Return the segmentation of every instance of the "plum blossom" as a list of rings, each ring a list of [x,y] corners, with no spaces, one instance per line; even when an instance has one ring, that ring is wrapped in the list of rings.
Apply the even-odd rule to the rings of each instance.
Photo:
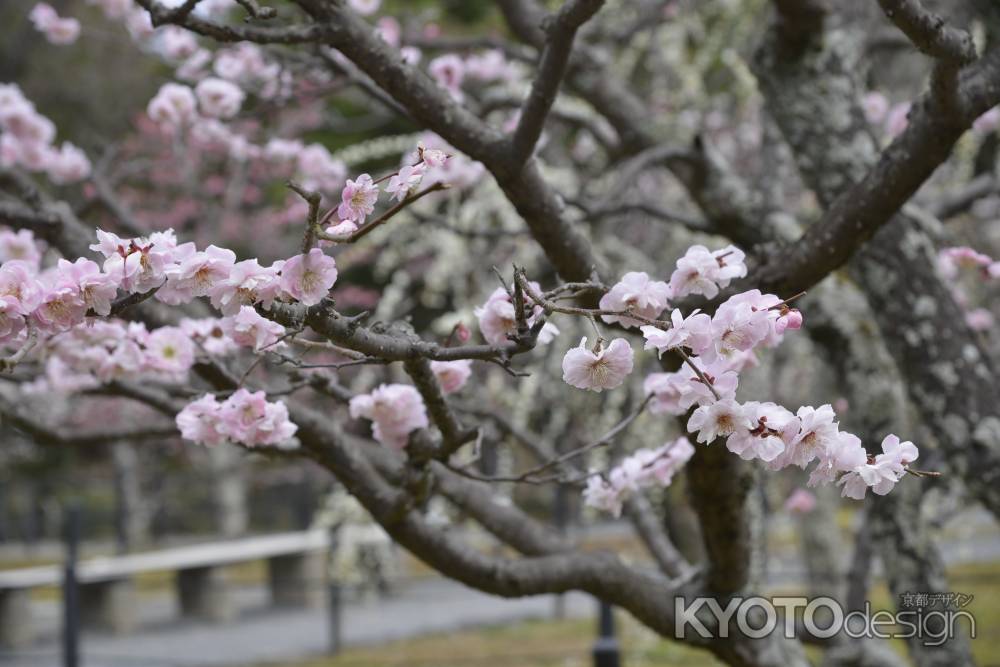
[[[205,250],[196,252],[165,268],[166,283],[157,293],[157,298],[169,304],[175,305],[189,301],[196,297],[208,296],[213,286],[227,279],[236,260],[236,255],[230,250],[210,245]]]
[[[807,490],[800,488],[796,488],[788,497],[785,501],[783,506],[786,511],[793,514],[807,514],[812,512],[816,506],[816,496]]]
[[[687,409],[681,406],[680,400],[684,392],[681,385],[690,382],[680,373],[651,373],[645,380],[643,386],[645,394],[653,396],[649,406],[650,411],[655,414],[683,415]]]
[[[431,369],[438,381],[444,394],[449,394],[459,391],[466,383],[471,375],[471,360],[456,360],[454,361],[431,361],[430,364]]]
[[[798,429],[798,423],[793,414],[786,409],[773,403],[746,402],[743,406],[743,412],[753,426],[748,429],[737,429],[727,438],[727,449],[746,460],[759,459],[766,462],[774,460],[785,450],[786,444]]]
[[[193,364],[195,359],[195,348],[190,336],[179,327],[161,327],[150,333],[145,342],[145,346],[148,352],[149,367],[170,377],[182,380]]]
[[[237,345],[250,348],[257,352],[274,347],[285,334],[284,326],[263,317],[251,306],[241,306],[238,313],[233,316],[223,318],[218,322],[222,332]]]
[[[352,418],[366,418],[372,421],[373,437],[379,442],[387,446],[399,449],[406,447],[410,433],[421,428],[426,428],[429,424],[423,399],[413,386],[401,384],[383,384],[370,393],[353,397],[349,405],[349,411]]]
[[[240,388],[219,406],[219,419],[221,430],[229,440],[251,447],[262,445],[284,446],[297,432],[297,426],[290,421],[287,408],[283,402],[267,402],[264,391],[252,392]]]
[[[465,73],[465,64],[459,56],[454,54],[445,54],[432,59],[428,65],[429,72],[436,82],[455,96],[460,95],[460,89]]]
[[[79,36],[81,27],[79,21],[73,18],[66,18],[60,17],[54,8],[46,3],[37,3],[29,14],[29,18],[36,29],[43,34],[50,43],[60,45],[72,44]]]
[[[10,260],[21,260],[37,267],[42,257],[42,251],[32,232],[26,228],[16,231],[0,227],[0,263],[6,262]]]
[[[677,260],[676,269],[671,276],[669,285],[675,299],[693,294],[701,294],[710,299],[717,295],[720,287],[727,287],[732,279],[745,276],[747,271],[744,261],[745,254],[733,245],[713,252],[700,245],[694,245],[687,250],[684,256]]]
[[[796,432],[792,433],[783,456],[774,462],[776,467],[783,467],[787,465],[795,465],[804,468],[816,458],[821,456],[838,442],[839,432],[838,424],[834,421],[836,416],[832,408],[828,403],[817,408],[810,406],[801,406],[796,413]]]
[[[42,293],[41,301],[37,307],[32,313],[32,318],[37,327],[41,330],[48,333],[55,333],[66,330],[83,320],[86,314],[87,306],[76,287],[69,286],[54,286],[46,288]]]
[[[233,83],[224,79],[209,77],[199,82],[196,86],[194,91],[200,108],[204,115],[214,118],[228,119],[233,117],[240,111],[245,95],[241,89]]]
[[[510,296],[506,289],[499,287],[491,294],[484,305],[475,309],[474,313],[478,319],[480,331],[487,342],[492,345],[502,345],[508,342],[508,337],[517,332],[517,325],[515,308]],[[541,344],[546,344],[559,334],[559,330],[553,323],[547,322],[542,326],[536,341]],[[539,317],[543,316],[542,309],[536,306],[532,310],[532,315],[526,319],[529,328],[535,325]],[[534,282],[529,283],[535,291],[540,291],[540,286]]]
[[[563,379],[566,383],[578,388],[600,392],[605,389],[610,389],[620,386],[633,369],[633,350],[627,341],[621,338],[615,339],[605,348],[601,340],[593,350],[586,347],[587,340],[585,336],[581,341],[580,346],[567,351],[562,361]]]
[[[79,292],[86,307],[101,316],[109,316],[111,309],[111,305],[118,291],[118,283],[109,275],[101,272],[100,267],[93,261],[81,257],[72,263],[64,259],[58,261],[59,285],[75,287]]]
[[[970,329],[977,331],[985,331],[994,328],[996,322],[994,316],[988,309],[982,308],[976,308],[966,313],[965,318],[966,322]]]
[[[660,357],[664,351],[680,347],[687,347],[696,355],[705,354],[712,346],[712,320],[708,315],[695,310],[686,319],[679,309],[674,309],[671,314],[671,327],[665,330],[651,325],[642,326],[640,329],[646,341],[644,349],[656,349]]]
[[[226,355],[236,350],[238,345],[223,331],[221,319],[211,318],[185,318],[180,321],[179,326],[194,342],[210,355]]]
[[[419,185],[424,173],[424,166],[422,163],[415,165],[406,165],[401,168],[398,173],[391,177],[386,187],[386,191],[393,197],[390,198],[400,201],[406,198],[411,190]]]
[[[147,105],[147,115],[156,123],[162,127],[174,130],[190,124],[197,116],[197,101],[194,93],[190,87],[175,83],[165,83]]]
[[[704,353],[707,360],[721,359],[727,360],[742,352],[748,352],[765,340],[771,332],[770,311],[757,309],[752,304],[738,298],[740,294],[723,303],[711,319],[711,336],[712,344]]]
[[[661,281],[654,281],[644,272],[628,272],[600,299],[599,306],[602,310],[621,311],[629,310],[646,319],[656,319],[668,305],[671,294],[670,285]],[[602,319],[609,324],[619,322],[627,328],[641,326],[642,322],[633,318],[610,315],[602,315]]]
[[[817,464],[812,471],[808,482],[809,486],[833,483],[839,474],[853,470],[867,462],[867,454],[859,438],[849,432],[838,432],[835,438],[825,444],[825,448],[819,452]]]
[[[917,458],[917,449],[911,442],[901,443],[896,435],[889,435],[883,442],[883,454],[876,456],[873,462],[860,465],[846,474],[836,483],[842,487],[842,496],[863,501],[869,486],[876,495],[886,495],[905,474],[905,465]]]
[[[213,395],[207,393],[198,399],[186,405],[176,416],[175,422],[183,438],[207,446],[217,445],[227,441],[228,437],[224,434],[221,420],[220,409],[221,405]]]
[[[209,291],[212,304],[226,316],[236,315],[242,306],[262,303],[265,308],[269,308],[274,299],[277,298],[280,288],[280,263],[276,263],[270,267],[262,267],[255,258],[235,263],[232,267],[227,277],[214,285]]]
[[[755,427],[752,419],[747,415],[742,406],[734,400],[729,398],[724,398],[708,405],[704,405],[695,410],[688,421],[687,428],[690,433],[698,432],[697,441],[709,444],[719,437],[727,437],[739,431],[745,431]]]
[[[889,102],[883,94],[877,91],[870,91],[863,96],[862,101],[862,106],[867,122],[872,125],[877,125],[884,120],[889,110]]]
[[[45,166],[46,172],[52,182],[59,185],[74,183],[87,178],[91,172],[91,164],[85,153],[77,147],[65,141],[59,150],[54,150],[50,153]]]
[[[364,16],[368,16],[377,12],[381,4],[381,0],[349,0],[349,6],[356,12]]]
[[[373,212],[379,193],[379,189],[369,174],[365,173],[360,175],[357,180],[348,180],[341,194],[342,201],[337,210],[338,217],[342,220],[350,220],[359,224],[363,223],[366,217]]]
[[[902,102],[891,107],[886,117],[886,132],[890,138],[894,138],[903,132],[908,125],[909,121],[908,117],[911,109],[911,102]]]
[[[300,254],[286,261],[282,267],[280,283],[282,294],[307,306],[318,304],[325,297],[336,281],[338,273],[334,259],[318,248],[312,248],[308,254]]]
[[[583,493],[586,505],[611,513],[616,517],[620,515],[623,504],[631,494],[644,488],[654,486],[665,487],[670,485],[674,476],[687,462],[696,451],[686,437],[681,437],[654,450],[640,449],[624,459],[604,477],[593,470],[587,480],[587,485]]]
[[[310,144],[300,151],[298,157],[298,170],[302,176],[306,187],[314,188],[326,192],[333,192],[342,187],[347,173],[346,166],[340,161],[334,158],[326,147],[320,144]]]
[[[993,262],[992,258],[967,246],[943,248],[938,255],[938,268],[942,276],[950,280],[954,280],[962,269],[983,271],[989,274],[989,268]]]

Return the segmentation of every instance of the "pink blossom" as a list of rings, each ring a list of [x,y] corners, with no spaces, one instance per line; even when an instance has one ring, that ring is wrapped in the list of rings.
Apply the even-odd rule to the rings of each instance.
[[[605,389],[610,389],[620,386],[633,369],[633,350],[627,341],[621,338],[615,339],[605,348],[600,340],[595,350],[586,347],[587,338],[583,338],[579,347],[569,349],[562,360],[563,379],[566,383],[578,388],[600,392]]]
[[[701,294],[710,299],[717,295],[720,287],[727,287],[732,279],[745,276],[747,270],[744,261],[744,253],[732,245],[713,252],[702,246],[696,245],[690,247],[682,258],[677,260],[676,269],[671,276],[670,287],[675,298],[686,296],[692,294]]]
[[[391,195],[391,198],[401,201],[407,197],[412,189],[418,186],[423,176],[424,170],[424,164],[419,164],[415,165],[407,165],[402,167],[399,172],[391,177],[386,187],[386,191]]]
[[[711,321],[711,331],[712,345],[704,353],[706,359],[712,360],[716,359],[725,360],[732,358],[738,353],[750,351],[765,340],[772,331],[770,311],[759,310],[749,303],[735,297],[720,305]]]
[[[681,379],[677,384],[681,392],[679,402],[682,408],[686,410],[696,404],[707,405],[716,401],[715,393],[724,398],[732,398],[735,394],[738,384],[738,375],[727,362],[720,360],[710,363],[699,357],[694,357],[691,361],[702,373],[711,384],[710,389],[687,363],[677,372]]]
[[[688,421],[687,428],[690,433],[698,433],[697,442],[711,443],[719,437],[727,437],[735,433],[748,430],[754,427],[754,423],[744,410],[742,406],[733,399],[725,398],[708,405],[704,405],[695,410]]]
[[[901,442],[897,435],[889,434],[882,442],[883,453],[875,457],[874,462],[860,465],[846,474],[837,483],[843,487],[841,495],[860,500],[864,499],[868,486],[878,495],[886,495],[905,474],[907,466],[918,458],[918,450],[912,442]]]
[[[164,374],[170,378],[177,379],[183,379],[195,361],[195,347],[190,337],[181,328],[168,326],[159,328],[150,333],[146,339],[145,344],[148,355],[148,366],[153,370]]]
[[[894,138],[901,134],[906,128],[909,122],[908,117],[911,109],[911,105],[908,101],[892,106],[887,115],[886,120],[886,132],[890,138]]]
[[[169,25],[159,28],[159,50],[168,60],[177,61],[182,61],[194,55],[198,50],[198,43],[193,33],[173,25]]]
[[[32,318],[37,326],[45,332],[54,333],[68,329],[84,319],[87,307],[80,294],[79,290],[72,287],[62,286],[53,286],[45,289],[42,294],[41,301],[32,314]]]
[[[229,278],[230,272],[235,264],[236,256],[231,250],[210,245],[203,251],[196,252],[165,268],[166,283],[157,293],[158,299],[172,305],[176,305],[190,301],[194,298],[208,296],[215,285]]]
[[[154,122],[163,127],[173,130],[189,125],[197,116],[197,102],[194,93],[190,87],[174,83],[165,83],[147,105],[147,114]]]
[[[176,423],[182,437],[202,445],[211,446],[226,442],[227,437],[223,432],[220,410],[221,405],[213,395],[205,394],[200,398],[186,405],[176,417]]]
[[[383,384],[369,394],[359,395],[351,399],[349,409],[351,417],[356,419],[362,417],[372,420],[373,437],[380,443],[398,449],[406,447],[410,433],[421,428],[426,428],[429,424],[423,399],[415,388],[409,385],[397,384]]]
[[[361,174],[356,181],[348,180],[341,194],[342,201],[337,210],[338,217],[342,220],[350,220],[359,224],[363,223],[367,215],[372,213],[379,194],[379,189],[369,174]]]
[[[36,30],[44,34],[49,43],[60,45],[70,44],[76,41],[80,33],[80,22],[73,18],[61,18],[52,6],[46,3],[37,3],[29,14],[29,18],[32,22]]]
[[[209,289],[209,294],[212,304],[224,314],[229,316],[237,314],[241,306],[262,303],[267,309],[278,295],[280,289],[279,266],[262,267],[255,258],[235,263],[230,270],[229,275]]]
[[[430,366],[439,383],[444,394],[450,394],[458,391],[465,385],[472,373],[470,360],[458,360],[454,361],[431,361]]]
[[[6,262],[10,260],[20,260],[37,267],[42,257],[42,251],[32,232],[27,229],[22,229],[15,232],[9,229],[3,228],[0,231],[0,263]]]
[[[266,159],[280,163],[290,163],[297,159],[304,147],[301,141],[292,139],[272,138],[265,145],[263,154]]]
[[[727,438],[727,448],[745,460],[758,459],[768,462],[774,460],[785,450],[786,444],[797,430],[798,422],[793,414],[786,409],[773,403],[746,402],[743,406],[743,413],[753,426],[749,429],[737,429]]]
[[[474,313],[478,319],[480,331],[487,342],[492,345],[498,346],[509,342],[509,336],[516,333],[517,327],[515,308],[507,291],[502,287],[496,289],[490,296],[484,305],[475,309]],[[547,321],[539,333],[537,341],[541,344],[546,344],[559,334],[559,329]],[[535,307],[526,322],[531,328],[542,315],[541,307]],[[536,292],[540,292],[540,286],[532,281],[531,286]]]
[[[375,29],[378,36],[388,44],[394,47],[399,47],[402,29],[398,21],[393,16],[384,16],[377,20]]]
[[[977,308],[966,313],[965,317],[967,325],[972,329],[976,331],[985,331],[991,329],[995,326],[995,319],[992,313],[988,310],[984,308]]]
[[[881,93],[876,91],[872,91],[865,94],[862,100],[862,106],[867,122],[872,125],[876,125],[882,122],[885,118],[889,110],[889,103],[886,97]]]
[[[72,144],[64,142],[59,150],[51,152],[46,164],[46,172],[54,184],[67,184],[77,182],[88,177],[91,172],[91,163],[84,152]]]
[[[299,153],[298,162],[298,169],[305,181],[306,186],[326,192],[332,192],[342,187],[346,174],[346,168],[343,163],[335,159],[325,147],[320,144],[310,144]]]
[[[985,270],[988,274],[990,266],[993,262],[992,258],[967,246],[959,246],[942,249],[938,255],[938,269],[944,277],[951,280],[956,279],[960,269]]]
[[[827,404],[816,408],[809,406],[802,406],[797,410],[795,429],[787,443],[787,448],[782,456],[773,462],[775,469],[790,465],[795,465],[804,468],[813,460],[824,455],[832,447],[840,446],[838,424],[834,421],[836,416],[831,406]]]
[[[348,237],[360,228],[355,223],[349,220],[344,220],[329,226],[323,231],[328,235],[340,237]]]
[[[652,394],[653,398],[650,404],[650,411],[655,414],[667,414],[679,416],[688,410],[680,405],[680,400],[684,393],[681,384],[688,384],[689,380],[680,373],[652,373],[645,379],[643,387],[646,394]]]
[[[24,316],[21,311],[20,302],[12,296],[6,295],[0,296],[0,344],[8,342],[20,334],[25,328],[26,324]]]
[[[118,287],[117,281],[107,274],[102,273],[99,266],[93,261],[84,258],[80,258],[71,263],[64,259],[58,260],[58,268],[60,273],[59,284],[65,286],[71,286],[77,289],[87,308],[102,316],[109,315],[112,302],[117,295]]]
[[[454,54],[445,54],[432,59],[428,65],[428,71],[438,84],[453,93],[459,92],[465,72],[464,63],[460,57]]]
[[[973,130],[978,133],[983,134],[987,134],[995,131],[1000,123],[1000,108],[993,107],[975,120],[973,124]]]
[[[811,473],[808,482],[809,486],[832,483],[842,473],[853,470],[867,462],[867,454],[859,438],[851,433],[840,431],[834,438],[826,443],[824,449],[819,452],[818,462]]]
[[[784,509],[790,513],[795,514],[806,514],[810,513],[815,509],[816,503],[816,499],[815,495],[805,489],[798,488],[785,500]]]
[[[245,95],[239,87],[231,82],[220,78],[209,77],[199,82],[194,91],[203,114],[209,117],[227,119],[233,117],[240,111]]]
[[[3,263],[0,267],[0,297],[11,299],[16,303],[16,309],[23,315],[28,316],[38,307],[42,297],[42,287],[36,278],[36,267],[22,260],[10,260]],[[13,304],[8,302],[8,308],[14,308]]]
[[[238,345],[251,348],[257,352],[267,349],[273,349],[276,344],[286,333],[283,326],[263,317],[251,306],[242,306],[237,314],[233,316],[222,318],[219,322],[222,332],[230,339]]]
[[[349,0],[348,4],[353,10],[359,14],[366,16],[373,14],[378,10],[381,4],[381,0]]]
[[[628,272],[600,299],[599,306],[602,310],[621,311],[628,310],[646,319],[656,319],[668,305],[671,292],[669,285],[664,282],[651,280],[646,272]],[[609,323],[619,322],[627,328],[639,326],[643,323],[631,318],[603,314],[602,319]]]
[[[611,514],[616,517],[620,516],[622,508],[622,498],[619,491],[610,483],[592,470],[592,474],[588,477],[586,486],[583,492],[584,503],[588,506]]]
[[[280,284],[283,294],[308,306],[315,305],[325,298],[337,279],[338,272],[333,258],[325,254],[318,248],[312,248],[307,255],[297,255],[286,261],[282,267]]]
[[[201,318],[197,319],[185,318],[179,322],[180,328],[207,353],[213,355],[226,355],[238,349],[235,343],[223,330],[221,319],[211,318]]]
[[[696,355],[705,353],[711,348],[713,343],[711,330],[712,322],[711,318],[707,315],[695,310],[685,319],[679,309],[674,309],[671,314],[672,325],[667,331],[651,325],[639,327],[646,341],[644,349],[656,349],[660,357],[664,351],[680,347],[688,347]]]
[[[251,447],[262,445],[283,445],[293,437],[298,427],[290,421],[287,408],[283,402],[268,402],[263,391],[251,392],[245,389],[238,389],[219,408],[222,431],[230,440]]]
[[[444,167],[449,157],[446,152],[442,150],[426,147],[423,142],[418,143],[417,152],[420,160],[429,168],[433,169]]]

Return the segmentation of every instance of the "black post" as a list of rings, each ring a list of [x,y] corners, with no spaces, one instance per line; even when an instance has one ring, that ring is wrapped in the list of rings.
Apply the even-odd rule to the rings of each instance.
[[[63,667],[79,667],[80,663],[79,650],[79,634],[80,628],[79,605],[79,592],[76,574],[79,547],[80,527],[80,510],[78,504],[73,504],[67,510],[65,533],[66,558],[64,567],[63,594]]]
[[[328,589],[329,655],[335,655],[339,653],[342,647],[342,586],[332,575],[332,564],[338,544],[338,532],[339,526],[334,526],[330,531],[330,545],[326,576]]]
[[[613,606],[599,599],[599,608],[598,625],[599,635],[593,646],[592,653],[594,660],[594,667],[621,667],[620,650],[615,634],[613,611]]]

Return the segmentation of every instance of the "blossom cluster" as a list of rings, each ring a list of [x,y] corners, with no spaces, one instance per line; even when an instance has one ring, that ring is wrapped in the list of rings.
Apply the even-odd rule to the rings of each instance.
[[[696,310],[686,315],[674,308],[668,321],[656,320],[671,300],[697,294],[713,299],[736,278],[747,275],[743,252],[732,246],[713,252],[702,246],[692,246],[677,262],[669,283],[654,281],[643,273],[629,273],[606,293],[600,303],[603,320],[628,328],[639,326],[647,350],[683,352],[687,363],[675,372],[650,374],[643,383],[653,414],[687,415],[687,429],[706,445],[723,438],[729,451],[747,460],[758,459],[774,470],[793,465],[803,468],[816,461],[809,484],[838,482],[845,496],[862,499],[868,487],[878,494],[886,494],[917,458],[916,447],[890,434],[883,443],[883,453],[870,460],[858,437],[840,430],[831,406],[803,406],[795,414],[776,403],[735,400],[741,372],[757,364],[756,350],[779,345],[787,331],[802,327],[802,314],[775,295],[749,290],[727,298],[711,316]],[[586,348],[586,340],[566,353],[563,360],[563,380],[575,387],[596,391],[618,387],[633,369],[633,351],[627,340],[618,337],[605,347],[600,339],[593,349]],[[637,461],[628,459],[598,481],[591,480],[586,496],[589,503],[613,511],[620,509],[620,490],[635,487]]]
[[[656,449],[640,449],[625,458],[606,475],[599,474],[593,470],[587,480],[587,485],[583,493],[585,503],[589,506],[606,511],[617,517],[621,512],[623,504],[631,494],[646,488],[669,486],[674,476],[695,453],[695,449],[687,438],[683,436]]]
[[[382,444],[397,449],[402,449],[407,446],[409,434],[416,430],[428,427],[429,423],[425,405],[420,394],[413,386],[402,384],[383,384],[368,394],[359,395],[352,398],[349,404],[349,414],[353,419],[364,418],[371,420],[373,437]]]
[[[207,394],[187,405],[176,417],[176,424],[183,437],[197,443],[210,446],[226,442],[239,443],[249,447],[262,446],[273,446],[284,447],[295,446],[290,442],[298,427],[290,421],[287,408],[283,402],[268,402],[263,391],[253,392],[241,388],[221,402],[213,395]]]
[[[66,141],[59,148],[53,144],[57,130],[51,120],[40,114],[16,84],[0,84],[0,168],[20,167],[33,172],[44,172],[54,184],[67,184],[77,182],[88,177],[91,171],[91,163],[82,150]]]

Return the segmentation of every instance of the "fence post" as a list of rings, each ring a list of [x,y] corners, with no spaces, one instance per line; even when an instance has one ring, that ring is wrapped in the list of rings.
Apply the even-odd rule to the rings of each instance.
[[[593,646],[592,652],[594,667],[621,667],[620,650],[615,634],[613,611],[613,606],[599,599],[598,631],[599,635]]]
[[[80,667],[79,644],[80,623],[79,608],[79,591],[77,579],[77,564],[79,553],[80,523],[80,507],[75,503],[69,506],[66,517],[65,536],[66,557],[65,558],[62,596],[63,602],[63,627],[62,631],[63,647],[63,667]]]
[[[343,593],[341,585],[332,574],[333,562],[338,542],[338,526],[334,526],[329,531],[330,539],[327,563],[325,568],[327,581],[328,593],[329,655],[337,655],[342,647],[342,621]]]

